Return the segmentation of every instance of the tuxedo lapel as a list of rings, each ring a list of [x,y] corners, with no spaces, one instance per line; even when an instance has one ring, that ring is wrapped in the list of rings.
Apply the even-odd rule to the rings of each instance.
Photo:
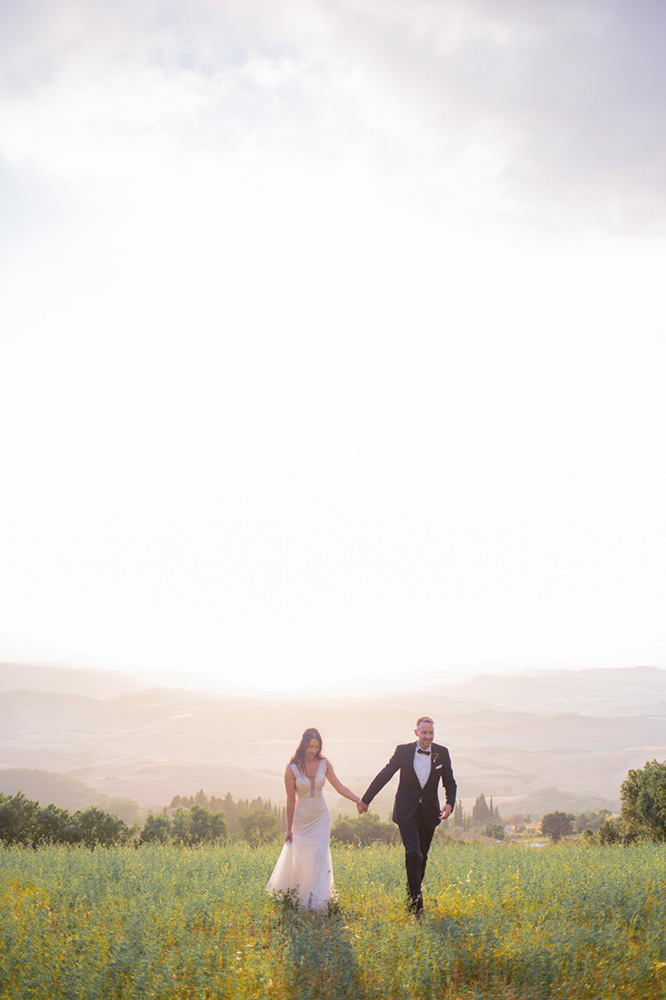
[[[417,743],[415,742],[407,745],[409,759],[413,766],[414,757],[416,750]]]
[[[412,772],[417,783],[419,783],[415,768],[414,767],[414,761],[416,752],[417,740],[413,743],[408,745],[409,755],[409,763],[411,767]]]
[[[427,784],[432,778],[434,773],[436,776],[436,770],[435,770],[437,763],[439,760],[439,754],[436,749],[435,744],[431,744],[430,753],[430,772]]]

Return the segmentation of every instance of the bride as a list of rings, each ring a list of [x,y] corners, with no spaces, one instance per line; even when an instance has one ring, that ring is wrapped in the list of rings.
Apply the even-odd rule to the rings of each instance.
[[[294,893],[301,907],[325,911],[329,901],[335,898],[329,841],[330,829],[330,814],[322,791],[327,779],[339,794],[358,804],[360,798],[338,780],[330,760],[322,756],[322,739],[317,729],[308,727],[303,734],[297,748],[285,770],[287,828],[284,845],[266,888],[269,893],[277,894]]]

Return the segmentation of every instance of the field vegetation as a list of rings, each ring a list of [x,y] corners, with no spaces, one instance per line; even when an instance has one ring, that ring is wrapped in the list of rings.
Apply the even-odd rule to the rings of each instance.
[[[662,843],[602,846],[580,840],[541,847],[434,841],[426,879],[426,916],[412,923],[405,909],[401,847],[383,843],[364,848],[332,845],[338,900],[327,915],[303,912],[263,891],[280,847],[228,841],[194,848],[160,843],[89,849],[83,846],[9,847],[0,850],[0,1000],[272,1000],[662,1000],[666,995],[666,848]]]

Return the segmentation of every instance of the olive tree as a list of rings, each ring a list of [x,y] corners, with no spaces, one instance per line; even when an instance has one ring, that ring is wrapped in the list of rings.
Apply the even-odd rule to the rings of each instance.
[[[544,836],[550,836],[553,842],[559,841],[562,837],[571,835],[573,832],[574,815],[558,811],[543,815],[541,826],[541,831]]]

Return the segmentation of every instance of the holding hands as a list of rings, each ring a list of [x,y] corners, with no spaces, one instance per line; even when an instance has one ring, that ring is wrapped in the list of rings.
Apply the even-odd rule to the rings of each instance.
[[[363,800],[359,799],[356,803],[356,807],[360,815],[368,811],[368,806]]]

